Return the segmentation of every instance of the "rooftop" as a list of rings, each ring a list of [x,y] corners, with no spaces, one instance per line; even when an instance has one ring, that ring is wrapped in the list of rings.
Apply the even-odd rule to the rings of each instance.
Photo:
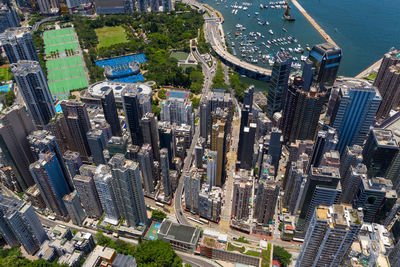
[[[112,88],[114,95],[115,99],[121,99],[121,94],[124,88],[128,91],[136,93],[140,95],[151,95],[152,90],[151,86],[148,85],[144,83],[128,83],[118,82],[106,81],[102,81],[93,84],[88,87],[87,92],[93,97],[97,98],[101,98],[106,91],[111,88]]]
[[[190,226],[175,223],[169,220],[164,220],[161,225],[160,230],[159,228],[158,234],[163,236],[168,239],[190,244],[196,244],[200,235],[200,229]]]
[[[396,140],[391,130],[383,129],[373,129],[372,131],[374,135],[376,141],[379,146],[388,147],[392,147],[390,148],[396,149],[398,148]]]

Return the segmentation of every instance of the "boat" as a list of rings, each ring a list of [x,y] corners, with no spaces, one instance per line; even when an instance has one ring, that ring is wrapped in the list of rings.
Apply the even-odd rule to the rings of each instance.
[[[287,32],[287,29],[283,27],[282,30],[285,32]]]
[[[287,4],[283,17],[285,20],[290,21],[295,21],[295,19],[290,13],[290,6]]]
[[[268,32],[272,35],[275,33],[270,29]]]

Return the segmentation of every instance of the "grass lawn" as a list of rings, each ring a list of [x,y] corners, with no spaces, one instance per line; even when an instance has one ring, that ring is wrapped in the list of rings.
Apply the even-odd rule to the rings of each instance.
[[[0,81],[7,81],[11,79],[11,75],[12,75],[10,71],[10,68],[8,67],[3,67],[5,68],[0,68]]]
[[[189,55],[188,53],[177,51],[173,51],[175,52],[172,52],[170,56],[177,59],[178,60],[186,60]]]
[[[362,78],[365,79],[366,79],[372,82],[376,79],[377,74],[376,72],[372,72],[370,73],[365,77]]]
[[[259,257],[260,256],[260,252],[252,250],[249,250],[244,253],[244,254],[256,257]]]
[[[112,45],[120,43],[127,42],[126,35],[124,28],[122,26],[108,27],[107,26],[101,28],[95,29],[96,34],[98,37],[99,43],[97,47],[99,48],[104,47],[108,47]]]

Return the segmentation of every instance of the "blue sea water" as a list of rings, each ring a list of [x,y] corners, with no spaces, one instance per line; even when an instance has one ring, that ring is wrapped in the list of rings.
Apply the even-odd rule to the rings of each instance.
[[[346,76],[354,76],[373,63],[392,47],[400,47],[400,0],[362,0],[298,0],[305,9],[342,49],[343,55],[339,73]],[[294,35],[304,48],[307,43],[311,46],[325,41],[295,7],[290,3],[292,15],[296,17],[296,22],[286,22],[281,19],[284,10],[260,9],[259,4],[268,4],[270,0],[255,1],[245,0],[221,0],[202,0],[202,2],[207,3],[221,12],[225,20],[223,25],[225,33],[236,31],[235,25],[239,23],[248,28],[246,32],[253,31],[261,32],[267,38],[271,37],[268,33],[269,28],[274,31],[273,38],[288,35]],[[247,11],[239,10],[237,14],[232,14],[231,4],[243,5],[243,1],[253,3]],[[258,25],[257,18],[266,19],[270,22],[270,27]],[[261,62],[260,66],[269,67],[269,65]],[[287,29],[287,34],[281,30],[283,26]],[[230,40],[227,45],[232,45]],[[308,55],[307,50],[303,55]],[[247,82],[253,81],[246,78]],[[259,15],[254,14],[259,11]]]

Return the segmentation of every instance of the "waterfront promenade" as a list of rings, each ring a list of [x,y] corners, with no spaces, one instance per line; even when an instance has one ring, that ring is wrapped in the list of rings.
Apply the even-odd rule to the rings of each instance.
[[[362,78],[368,75],[370,72],[375,71],[377,72],[381,64],[383,58],[380,59],[376,62],[372,64],[372,65],[368,67],[356,76],[354,77],[357,78]]]
[[[300,4],[297,0],[291,0],[291,1],[293,4],[302,14],[309,22],[318,32],[326,42],[330,43],[335,46],[338,47],[339,47],[333,40],[319,25],[308,13]]]

